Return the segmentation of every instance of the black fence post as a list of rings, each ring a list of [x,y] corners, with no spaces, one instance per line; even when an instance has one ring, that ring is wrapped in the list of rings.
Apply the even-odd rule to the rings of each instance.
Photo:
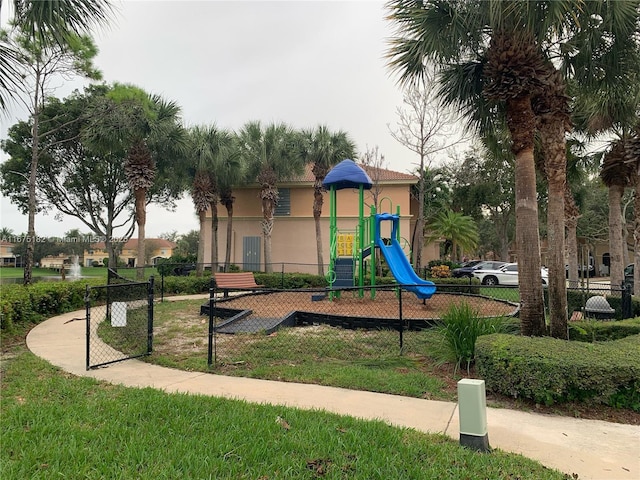
[[[87,283],[85,290],[85,298],[86,324],[86,370],[88,371],[90,368],[90,324],[91,320],[90,315],[91,305],[90,292],[90,288]]]
[[[150,276],[148,284],[148,311],[147,334],[147,354],[151,354],[153,347],[153,334],[154,312],[154,276]]]
[[[210,369],[214,362],[213,353],[214,355],[214,350],[213,346],[214,340],[214,324],[215,294],[215,290],[213,284],[213,278],[210,283],[209,294],[209,309],[208,316],[209,314],[208,337],[208,351],[207,358],[208,366]]]
[[[632,293],[631,284],[627,283],[622,283],[622,298],[621,302],[622,304],[622,319],[633,318],[632,297]]]

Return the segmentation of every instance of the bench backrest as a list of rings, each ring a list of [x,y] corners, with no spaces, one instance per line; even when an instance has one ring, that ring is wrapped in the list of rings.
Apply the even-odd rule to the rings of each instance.
[[[252,272],[240,272],[238,273],[214,273],[216,284],[219,288],[243,288],[258,287]]]

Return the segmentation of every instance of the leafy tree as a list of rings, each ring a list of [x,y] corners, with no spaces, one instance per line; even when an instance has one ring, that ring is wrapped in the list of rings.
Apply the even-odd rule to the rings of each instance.
[[[322,245],[322,236],[320,219],[323,205],[323,182],[330,169],[344,159],[352,158],[355,154],[355,145],[345,132],[341,131],[333,133],[326,126],[322,125],[313,130],[306,130],[302,132],[300,142],[302,155],[306,163],[312,164],[312,172],[314,176],[314,192],[313,213],[315,225],[318,271],[318,275],[324,276],[324,265]]]
[[[271,273],[273,268],[272,261],[272,247],[271,242],[274,223],[274,213],[278,198],[278,191],[277,184],[303,172],[304,164],[303,158],[299,155],[296,145],[296,139],[292,130],[284,124],[272,123],[263,128],[259,122],[248,122],[241,130],[239,134],[239,146],[241,158],[247,166],[248,176],[256,179],[261,188],[260,195],[263,216],[262,227],[264,243],[265,269],[267,273]]]
[[[490,149],[486,143],[468,151],[458,168],[450,166],[451,174],[454,179],[452,183],[453,197],[452,205],[482,224],[485,228],[479,228],[481,249],[485,251],[493,251],[503,260],[508,260],[510,244],[513,240],[515,217],[514,167],[512,156],[496,143]],[[491,235],[486,235],[487,229],[493,230]]]
[[[420,174],[431,167],[434,155],[451,147],[463,140],[460,136],[455,134],[456,117],[450,109],[443,105],[433,89],[427,86],[432,83],[432,74],[428,74],[419,84],[406,90],[403,96],[403,108],[399,107],[395,110],[398,118],[395,129],[389,129],[393,138],[418,156],[417,169],[419,179],[416,190],[418,203],[418,210],[415,227],[412,238],[412,262],[415,269],[420,271],[421,265],[422,244],[424,240],[425,210],[425,197],[428,186],[426,182],[427,176]]]
[[[63,101],[51,97],[43,107],[40,117],[50,132],[40,144],[43,150],[36,175],[36,182],[39,186],[37,204],[41,211],[55,210],[58,215],[67,215],[77,218],[85,224],[95,236],[104,238],[111,265],[116,265],[117,253],[111,240],[114,236],[129,238],[134,229],[133,212],[131,205],[131,193],[122,165],[122,157],[108,151],[99,155],[82,141],[82,133],[89,121],[87,117],[93,103],[100,101],[108,87],[88,87],[84,94],[76,93]],[[26,214],[29,210],[29,188],[27,180],[31,168],[32,148],[32,130],[30,122],[20,122],[9,128],[8,138],[1,143],[3,150],[9,155],[9,159],[0,165],[1,189]]]
[[[96,106],[90,123],[84,132],[84,140],[104,154],[110,153],[124,158],[124,171],[130,187],[133,192],[135,219],[138,229],[138,247],[136,263],[140,267],[144,266],[146,255],[145,241],[146,207],[153,193],[164,195],[166,202],[178,197],[182,189],[179,177],[173,173],[178,169],[185,150],[186,135],[180,121],[180,107],[174,102],[168,101],[157,95],[150,95],[140,88],[129,85],[116,84],[106,95],[101,105]],[[137,273],[138,278],[144,278],[144,271],[140,268]]]
[[[18,28],[14,28],[10,35],[2,31],[2,40],[14,51],[17,61],[15,67],[21,73],[21,88],[25,92],[22,98],[29,112],[32,137],[30,167],[28,177],[28,234],[35,237],[36,191],[36,182],[39,162],[42,151],[41,143],[46,136],[52,132],[47,125],[41,124],[40,117],[46,98],[52,91],[51,83],[54,79],[62,77],[67,78],[78,75],[97,80],[101,75],[93,68],[92,61],[98,51],[90,37],[67,34],[62,42],[40,40],[47,35],[43,32],[36,39]],[[24,265],[24,284],[30,284],[32,280],[33,250],[33,242],[28,242]]]
[[[191,230],[191,231],[185,234],[180,235],[176,240],[177,246],[175,250],[175,253],[182,256],[193,255],[195,259],[192,261],[197,261],[197,256],[199,240],[199,231],[195,230]]]

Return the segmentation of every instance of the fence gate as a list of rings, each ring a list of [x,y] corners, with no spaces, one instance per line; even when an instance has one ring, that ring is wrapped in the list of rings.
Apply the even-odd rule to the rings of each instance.
[[[148,282],[140,283],[116,283],[103,286],[87,287],[85,300],[86,304],[86,366],[87,370],[117,362],[150,354],[152,350],[153,330],[153,277]]]

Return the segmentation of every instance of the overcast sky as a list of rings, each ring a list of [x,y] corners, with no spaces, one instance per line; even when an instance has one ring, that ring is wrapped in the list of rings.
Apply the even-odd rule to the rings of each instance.
[[[409,172],[416,168],[417,156],[390,136],[389,127],[395,128],[398,117],[395,109],[402,106],[402,92],[385,63],[384,55],[393,29],[385,17],[384,2],[372,1],[189,1],[156,1],[118,1],[118,15],[109,29],[93,33],[100,52],[95,61],[106,82],[130,83],[179,103],[185,126],[216,123],[220,128],[239,129],[246,121],[285,122],[296,129],[325,124],[332,130],[345,129],[356,143],[359,152],[377,146],[392,171]],[[152,206],[147,219],[147,238],[175,230],[180,234],[199,227],[189,197],[179,201],[179,209],[174,214]],[[76,219],[66,218],[62,224],[49,215],[36,218],[36,232],[43,236],[60,236],[71,228],[89,229]],[[27,221],[5,197],[1,197],[0,225],[20,233],[27,231]],[[26,114],[16,107],[9,118],[0,118],[2,139],[6,137],[7,127],[19,120],[26,120]],[[82,83],[60,85],[56,95],[63,98]]]

